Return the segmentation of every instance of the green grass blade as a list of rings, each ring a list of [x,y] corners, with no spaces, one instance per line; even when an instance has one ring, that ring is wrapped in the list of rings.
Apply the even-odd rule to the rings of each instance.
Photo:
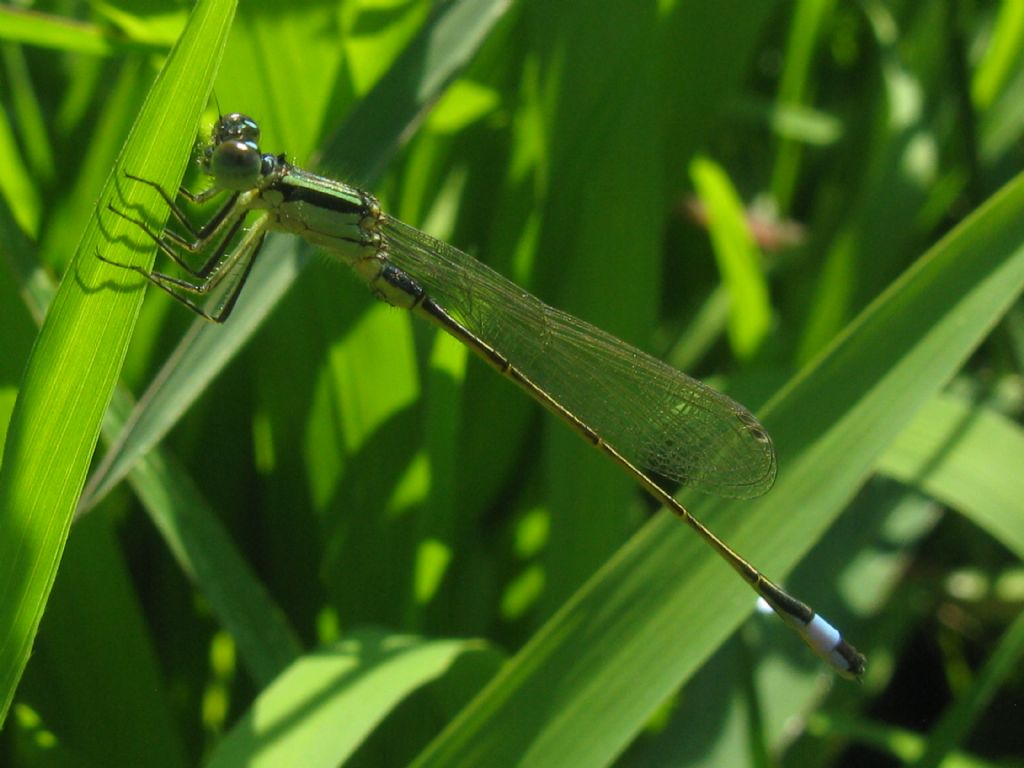
[[[110,56],[120,52],[147,50],[157,51],[166,50],[163,45],[129,41],[111,34],[101,26],[72,20],[65,17],[51,16],[33,11],[3,6],[0,10],[0,39],[32,45],[91,55]]]
[[[946,395],[930,401],[885,453],[878,465],[879,470],[907,484],[914,485],[963,514],[1024,560],[1024,517],[1020,513],[1020,501],[1024,496],[1024,478],[1020,471],[1020,457],[1024,456],[1024,434],[1019,425],[990,409],[972,406],[957,397]]]
[[[101,197],[101,206],[85,233],[33,349],[10,424],[0,476],[0,594],[0,721],[5,717],[25,663],[49,594],[109,398],[119,373],[142,297],[137,277],[101,263],[94,256],[100,248],[108,257],[127,262],[139,257],[128,245],[136,235],[130,226],[105,211],[107,200],[130,209],[153,197],[127,184],[121,174],[128,168],[173,189],[181,174],[233,14],[232,0],[210,0],[197,5],[182,36],[158,78]]]
[[[764,497],[747,503],[724,502],[701,504],[694,510],[712,519],[714,529],[771,576],[787,573],[836,517],[863,482],[882,453],[915,414],[957,370],[1024,287],[1024,179],[1019,176],[914,265],[877,300],[805,371],[764,410],[764,421],[779,448],[780,472],[775,488]],[[654,711],[724,640],[750,610],[752,601],[745,588],[705,546],[665,514],[643,528],[527,645],[421,756],[417,766],[497,765],[526,760],[532,765],[563,765],[566,753],[582,764],[606,764],[622,751]]]
[[[22,231],[30,233],[34,237],[38,235],[38,230],[40,211],[40,203],[37,190],[31,179],[30,171],[21,157],[11,124],[6,113],[0,109],[0,152],[7,160],[5,171],[0,179],[0,194],[16,219],[19,227]]]
[[[802,0],[794,5],[793,21],[789,28],[784,67],[778,93],[779,106],[793,107],[802,105],[809,97],[812,84],[813,58],[824,32],[824,27],[834,0]],[[772,185],[773,195],[782,211],[789,211],[803,152],[803,146],[797,141],[786,139],[780,143],[775,161]]]
[[[213,612],[238,645],[241,661],[255,681],[266,685],[302,652],[302,648],[279,606],[273,602],[262,583],[255,576],[216,516],[174,457],[158,445],[134,466],[128,478],[136,494],[167,543],[183,572],[196,583],[208,601]],[[6,233],[14,273],[23,290],[24,299],[34,318],[44,319],[55,290],[47,274],[28,255],[29,245],[21,238],[6,209],[0,208],[0,233]],[[103,434],[110,441],[123,431],[125,421],[135,405],[132,397],[123,388],[117,387],[102,424]]]
[[[730,319],[728,329],[733,350],[739,359],[748,359],[757,352],[771,328],[772,316],[768,287],[761,262],[761,255],[748,228],[742,202],[723,169],[708,158],[700,156],[691,163],[691,175],[706,212],[709,231],[715,246],[716,259],[730,298]]]
[[[428,640],[387,634],[375,629],[354,632],[340,643],[300,658],[254,701],[251,708],[220,743],[206,767],[246,765],[255,766],[299,765],[308,767],[340,765],[352,755],[384,717],[409,694],[442,675],[464,654],[481,652],[485,647],[477,641]]]
[[[343,125],[324,147],[322,169],[325,174],[340,173],[373,183],[382,175],[396,149],[404,143],[455,78],[465,67],[512,4],[512,0],[457,0],[441,6],[377,85],[352,111]]]
[[[209,602],[211,611],[237,644],[240,659],[255,682],[265,686],[302,652],[302,646],[280,607],[275,603],[242,555],[218,518],[182,467],[169,453],[157,447],[137,463],[127,478],[182,569]],[[117,391],[104,423],[104,434],[115,435],[120,432],[132,404],[126,393]]]
[[[158,445],[136,464],[128,478],[139,499],[162,534],[183,572],[198,585],[223,627],[231,634],[238,646],[241,661],[255,681],[266,685],[302,652],[302,647],[280,608],[271,599],[262,583],[258,580],[209,506],[174,457]],[[54,291],[47,276],[23,263],[15,263],[15,269],[22,286],[27,286],[36,276],[37,290],[26,294],[33,316],[44,317]],[[103,433],[109,440],[120,434],[133,405],[131,395],[117,387],[103,422]],[[6,210],[0,210],[0,233],[8,224]]]
[[[1021,47],[1024,42],[1024,5],[1012,2],[1002,2],[998,14],[993,24],[992,39],[976,69],[971,84],[971,97],[977,107],[981,112],[991,107],[997,96],[1005,87],[1019,65]]]

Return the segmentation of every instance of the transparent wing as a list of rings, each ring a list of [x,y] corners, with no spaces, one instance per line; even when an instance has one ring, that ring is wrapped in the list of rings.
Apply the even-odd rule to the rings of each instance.
[[[391,262],[418,282],[437,303],[474,334],[489,345],[639,467],[705,491],[729,497],[755,497],[771,487],[777,470],[774,450],[766,430],[743,406],[679,371],[583,321],[547,305],[474,258],[395,219],[386,218],[383,227]]]

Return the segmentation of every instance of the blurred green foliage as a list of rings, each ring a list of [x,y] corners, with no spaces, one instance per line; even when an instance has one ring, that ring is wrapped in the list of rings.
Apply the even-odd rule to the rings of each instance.
[[[837,622],[870,659],[866,681],[830,686],[831,677],[775,619],[750,614],[752,597],[685,529],[653,512],[630,479],[451,340],[372,300],[364,287],[292,238],[272,238],[237,314],[224,328],[193,325],[194,318],[153,290],[140,310],[80,509],[64,549],[69,510],[51,526],[0,507],[0,534],[12,552],[49,540],[58,572],[35,604],[10,611],[46,609],[0,739],[0,762],[12,765],[999,765],[1024,751],[1017,719],[1021,701],[1024,13],[1015,2],[254,0],[240,4],[214,85],[217,107],[256,116],[264,130],[261,146],[292,161],[373,189],[390,213],[464,248],[549,302],[717,385],[763,413],[780,452],[779,486],[761,501],[726,503],[688,494],[689,506],[760,567]],[[182,2],[42,3],[0,7],[0,435],[49,455],[19,421],[22,377],[58,277],[64,293],[95,255],[75,248],[95,219],[106,221],[106,184],[157,74],[187,20]],[[75,503],[89,450],[78,466],[44,471],[6,461],[0,485],[18,475]],[[82,293],[93,324],[134,293],[133,282]],[[56,362],[51,373],[105,399],[113,382]],[[87,447],[100,433],[72,407],[49,414]]]

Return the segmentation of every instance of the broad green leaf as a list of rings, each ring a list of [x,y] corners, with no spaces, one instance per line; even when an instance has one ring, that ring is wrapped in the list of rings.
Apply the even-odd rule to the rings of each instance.
[[[107,201],[131,212],[144,200],[147,208],[155,202],[155,192],[126,183],[122,173],[127,169],[172,188],[181,173],[200,113],[205,103],[234,9],[231,0],[208,0],[197,5],[183,34],[158,79],[101,196],[97,214],[86,232],[49,312],[30,359],[9,428],[0,478],[0,568],[0,717],[5,717],[45,606],[99,432],[100,424],[127,349],[132,323],[142,299],[139,276],[99,262],[96,252],[122,262],[138,261],[136,231],[105,208]]]

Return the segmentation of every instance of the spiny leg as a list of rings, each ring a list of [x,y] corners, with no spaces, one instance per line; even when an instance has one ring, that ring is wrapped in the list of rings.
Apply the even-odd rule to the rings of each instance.
[[[239,209],[238,200],[241,192],[234,192],[206,223],[196,230],[173,197],[154,181],[126,172],[127,178],[153,188],[165,202],[174,217],[195,240],[191,241],[167,228],[159,237],[143,220],[129,215],[108,203],[108,208],[114,213],[140,227],[160,248],[162,252],[177,263],[184,271],[197,278],[204,278],[214,267],[221,253],[221,248],[196,271],[174,248],[174,244],[190,253],[199,253],[220,237],[230,242],[238,230],[247,211]],[[202,204],[227,191],[214,186],[196,195],[182,186],[178,193],[191,202]]]
[[[225,322],[231,314],[248,278],[255,261],[255,255],[261,247],[266,236],[266,231],[260,233],[250,249],[251,254],[244,263],[237,263],[237,269],[242,270],[237,282],[225,295],[226,300],[217,303],[213,311],[209,312],[194,301],[184,291],[193,292],[201,294],[206,292],[197,290],[198,286],[157,272],[149,274],[139,268],[135,268],[162,290],[195,313],[207,320],[219,324]]]
[[[162,187],[155,182],[127,173],[126,177],[151,187],[162,197],[174,217],[195,240],[191,241],[172,231],[165,232],[165,236],[193,254],[205,248],[209,243],[225,225],[226,220],[230,219],[236,208],[241,192],[234,192],[206,223],[196,230],[185,213]],[[109,209],[125,218],[143,226],[139,221],[108,204]],[[201,196],[195,196],[182,187],[179,192],[189,200],[198,200]],[[225,191],[215,187],[206,191],[212,193],[208,199]]]
[[[175,219],[199,242],[208,239],[209,233],[218,223],[230,206],[226,205],[219,209],[212,219],[197,231],[176,201],[160,184],[151,180],[125,172],[125,177],[153,188],[164,200]],[[183,186],[178,188],[178,194],[193,204],[202,204],[227,191],[215,186],[198,193],[193,193]],[[231,195],[230,203],[239,196],[237,192]]]
[[[205,242],[197,241],[191,244],[184,241],[175,233],[168,231],[162,236],[157,235],[145,221],[131,216],[108,204],[108,210],[139,227],[157,246],[161,252],[176,263],[186,272],[196,278],[204,280],[213,272],[243,223],[246,211],[238,209],[233,217],[222,217],[217,226],[228,226],[227,234],[216,233],[209,235]],[[219,235],[221,239],[217,247],[198,269],[189,264],[182,255],[175,250],[176,245],[191,253],[197,253]],[[233,200],[216,215],[220,216],[222,212],[236,207]],[[226,220],[230,224],[223,224]]]
[[[140,266],[120,263],[107,258],[97,252],[97,258],[106,263],[136,272],[141,275],[198,315],[212,322],[222,323],[229,317],[247,280],[256,257],[266,237],[268,220],[262,219],[249,231],[235,249],[222,258],[227,243],[218,250],[220,260],[202,282],[192,282],[155,271],[150,272]],[[213,312],[209,312],[193,300],[189,295],[206,296],[231,274],[238,274],[237,282],[229,286],[223,301],[218,301]]]

